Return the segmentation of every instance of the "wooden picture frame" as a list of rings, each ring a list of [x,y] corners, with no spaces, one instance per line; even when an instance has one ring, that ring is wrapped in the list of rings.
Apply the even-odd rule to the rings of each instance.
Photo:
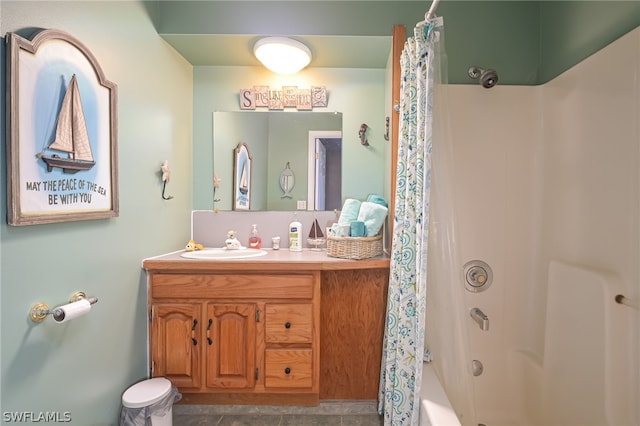
[[[85,45],[72,36],[59,30],[50,29],[38,32],[30,40],[13,33],[7,33],[7,180],[8,224],[16,226],[117,217],[119,213],[117,152],[117,86],[107,80],[97,60]]]
[[[251,190],[251,166],[252,158],[250,154],[246,143],[240,143],[234,150],[234,189],[233,210],[250,210]]]

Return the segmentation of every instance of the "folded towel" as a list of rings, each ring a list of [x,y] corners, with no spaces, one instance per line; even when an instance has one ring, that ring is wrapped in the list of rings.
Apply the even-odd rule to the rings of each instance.
[[[366,201],[371,202],[373,202],[385,206],[383,207],[388,207],[388,204],[384,198],[383,196],[372,194],[370,195],[369,195]]]
[[[361,204],[359,200],[350,198],[345,200],[344,204],[339,217],[338,224],[346,225],[350,225],[350,223],[357,220]]]
[[[365,222],[355,221],[350,223],[350,236],[353,237],[363,237],[366,235],[366,231]]]
[[[376,236],[380,230],[387,216],[388,208],[377,203],[365,201],[361,203],[361,204],[357,220],[365,223],[366,231],[366,236],[369,237]]]
[[[350,225],[346,224],[345,225],[337,224],[333,224],[329,231],[329,235],[331,236],[340,237],[348,237],[350,232]]]

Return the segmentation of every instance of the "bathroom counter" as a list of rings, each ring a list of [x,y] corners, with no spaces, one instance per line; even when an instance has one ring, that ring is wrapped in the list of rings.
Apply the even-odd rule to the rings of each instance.
[[[224,271],[240,270],[247,271],[317,271],[350,270],[389,268],[390,260],[388,254],[368,259],[356,260],[329,257],[325,251],[318,251],[307,249],[300,252],[292,252],[287,249],[273,250],[266,248],[267,254],[263,256],[240,259],[221,260],[189,259],[181,257],[183,250],[143,260],[142,267],[148,271],[161,271],[168,272],[172,271],[189,272]]]

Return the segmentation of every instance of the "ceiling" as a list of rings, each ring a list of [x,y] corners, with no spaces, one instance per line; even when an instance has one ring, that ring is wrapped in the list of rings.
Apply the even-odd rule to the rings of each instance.
[[[313,56],[310,67],[337,68],[386,68],[391,48],[391,36],[329,36],[313,35],[291,37],[309,46]],[[189,62],[195,66],[261,66],[253,54],[253,44],[262,37],[255,35],[205,34],[162,34],[161,36],[171,45]]]
[[[274,0],[226,1],[187,1],[164,0],[156,2],[155,9],[149,13],[154,16],[154,23],[159,34],[194,66],[261,66],[253,54],[253,46],[260,38],[270,36],[287,36],[302,42],[310,48],[313,57],[309,67],[385,69],[387,65],[391,49],[393,26],[408,21],[415,23],[425,13],[426,2],[363,1],[352,0],[338,1],[317,0],[301,1]]]

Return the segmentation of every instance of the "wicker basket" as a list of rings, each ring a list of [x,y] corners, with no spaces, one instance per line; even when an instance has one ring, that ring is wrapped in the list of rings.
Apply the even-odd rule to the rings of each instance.
[[[331,236],[327,237],[327,252],[328,256],[340,258],[359,260],[378,256],[383,254],[382,232],[378,235],[373,237],[339,237]]]

